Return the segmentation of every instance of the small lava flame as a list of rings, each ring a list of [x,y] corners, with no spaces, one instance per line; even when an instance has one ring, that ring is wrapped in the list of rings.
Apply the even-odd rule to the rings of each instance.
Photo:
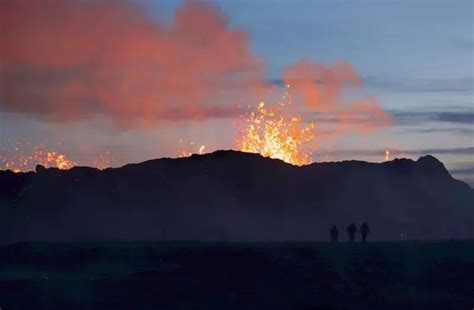
[[[390,152],[387,148],[385,151],[385,161],[389,161],[390,159]]]
[[[111,167],[112,165],[112,158],[111,154],[107,151],[101,154],[100,154],[97,160],[94,160],[93,165],[96,168],[100,170],[103,170]]]
[[[201,147],[199,149],[199,154],[203,154],[205,147],[205,145],[201,145]]]
[[[189,148],[185,147],[183,145],[183,141],[181,138],[179,141],[181,145],[180,148],[181,149],[178,153],[178,158],[188,157],[195,153],[191,151],[188,149],[190,148],[194,148],[194,143],[192,140],[189,144]],[[206,147],[205,145],[201,145],[198,150],[198,154],[203,154],[204,150]]]
[[[38,163],[39,164],[47,168],[54,167],[61,169],[69,169],[76,165],[76,163],[70,159],[64,154],[53,150],[48,150],[42,146],[35,146],[31,152],[32,153],[25,153],[20,145],[16,145],[13,149],[8,151],[13,152],[13,157],[0,157],[0,161],[4,170],[11,170],[15,172],[22,172],[33,171]]]
[[[315,121],[306,126],[301,117],[296,115],[289,115],[282,110],[291,104],[291,98],[288,89],[291,85],[286,85],[287,90],[281,98],[276,104],[268,104],[262,100],[254,111],[249,113],[244,116],[245,125],[244,129],[240,131],[236,141],[238,149],[245,152],[258,153],[263,156],[282,160],[288,163],[299,166],[305,165],[311,163],[312,151],[316,148],[315,137]]]

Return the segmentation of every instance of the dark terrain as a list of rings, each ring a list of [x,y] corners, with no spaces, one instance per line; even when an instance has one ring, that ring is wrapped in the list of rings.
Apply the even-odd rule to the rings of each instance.
[[[474,305],[474,241],[418,242],[405,242],[356,244],[298,243],[204,243],[200,242],[126,243],[21,243],[0,247],[0,308],[6,309],[251,309],[471,309]]]
[[[474,238],[474,191],[466,184],[452,178],[442,163],[432,156],[424,156],[417,160],[399,159],[382,163],[371,163],[356,161],[316,163],[301,168],[257,155],[232,151],[217,151],[209,154],[177,159],[159,159],[103,171],[86,167],[76,167],[69,170],[47,169],[39,166],[36,172],[24,173],[0,171],[0,243],[28,241],[112,241],[156,240],[259,241],[327,240],[329,228],[336,223],[342,234],[352,221],[358,225],[367,220],[373,232],[370,240]]]

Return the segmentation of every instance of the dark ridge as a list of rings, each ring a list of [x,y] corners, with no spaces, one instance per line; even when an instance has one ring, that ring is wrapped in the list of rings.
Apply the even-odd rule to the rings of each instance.
[[[446,178],[450,178],[451,177],[449,173],[445,167],[443,163],[433,156],[431,155],[421,156],[417,161],[417,165],[421,172],[425,174],[430,175],[434,177]]]
[[[4,233],[0,235],[0,242],[30,241],[44,241],[107,240],[116,241],[139,240],[224,240],[247,241],[326,240],[331,225],[337,225],[342,233],[350,222],[360,223],[368,221],[374,232],[372,239],[404,239],[465,238],[474,237],[474,191],[464,182],[453,179],[442,163],[432,156],[422,156],[418,160],[400,159],[382,163],[371,163],[360,161],[317,163],[299,167],[255,154],[226,150],[184,158],[164,158],[102,170],[88,167],[76,167],[66,170],[37,166],[36,172],[20,173],[0,170],[0,226]]]

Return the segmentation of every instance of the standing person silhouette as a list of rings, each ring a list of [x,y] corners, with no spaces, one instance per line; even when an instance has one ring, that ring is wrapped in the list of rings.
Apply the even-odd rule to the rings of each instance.
[[[335,243],[339,240],[338,239],[339,232],[336,226],[334,224],[330,230],[330,234],[331,242]]]
[[[367,236],[367,235],[371,233],[370,229],[367,223],[368,222],[364,222],[360,229],[360,231],[362,235],[362,239],[365,244]]]
[[[349,240],[350,242],[354,242],[355,236],[356,231],[357,233],[357,228],[355,224],[353,222],[347,229],[347,231],[349,235]]]

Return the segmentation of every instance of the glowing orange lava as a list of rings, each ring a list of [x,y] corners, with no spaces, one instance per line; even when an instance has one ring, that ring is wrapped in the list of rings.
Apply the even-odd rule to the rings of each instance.
[[[284,109],[291,104],[291,98],[288,92],[290,85],[286,85],[287,91],[276,104],[269,104],[263,101],[258,104],[255,111],[248,113],[244,116],[244,128],[240,131],[236,140],[237,148],[244,152],[257,153],[263,156],[282,160],[288,163],[299,166],[305,165],[311,163],[312,153],[316,147],[315,138],[315,122],[305,124],[301,117],[297,115],[290,115]]]
[[[30,153],[26,153],[17,145],[12,149],[13,153],[12,157],[5,156],[0,157],[1,166],[3,170],[11,170],[15,172],[22,172],[33,171],[37,164],[41,165],[47,168],[54,167],[61,169],[69,169],[76,165],[76,163],[70,159],[64,154],[53,150],[48,150],[42,146],[35,146]]]
[[[205,147],[205,145],[201,145],[201,147],[199,149],[199,154],[203,154]]]
[[[195,153],[189,150],[190,148],[194,148],[194,142],[191,141],[189,144],[189,147],[185,147],[183,144],[183,140],[181,139],[179,140],[180,144],[180,149],[178,152],[178,158],[188,157]],[[204,150],[206,147],[205,145],[201,145],[199,148],[197,153],[199,154],[203,154]]]
[[[112,165],[112,159],[111,154],[107,151],[99,155],[99,157],[95,160],[93,162],[93,166],[98,169],[101,170],[103,170],[111,167]]]

